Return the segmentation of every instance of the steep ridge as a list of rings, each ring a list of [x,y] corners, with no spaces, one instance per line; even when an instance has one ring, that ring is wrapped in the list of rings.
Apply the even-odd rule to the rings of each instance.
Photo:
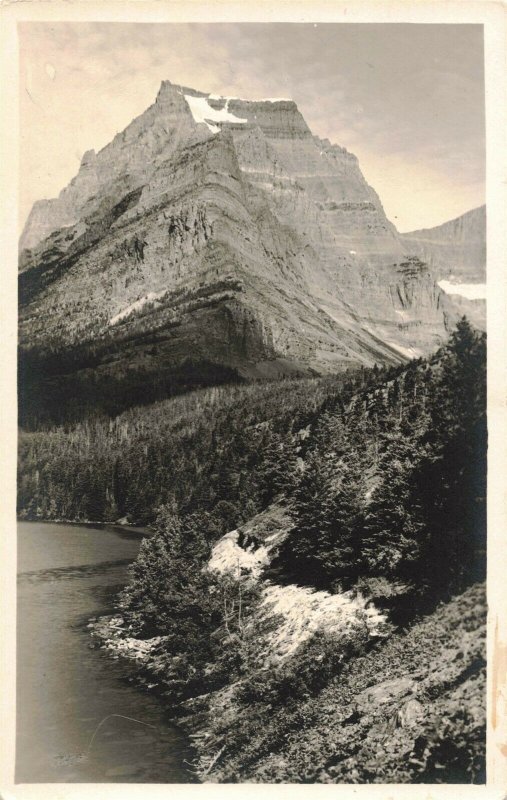
[[[439,280],[449,278],[461,283],[485,283],[486,276],[486,207],[483,205],[437,227],[402,234],[401,238],[422,258],[431,266]]]
[[[184,142],[188,144],[204,136],[194,123],[186,103],[180,94],[165,92],[163,84],[154,104],[133,121],[97,154],[92,150],[86,152],[83,156],[78,174],[56,199],[35,202],[20,239],[20,250],[32,248],[60,228],[74,226],[96,209],[105,199],[125,196],[133,189],[144,184],[156,167],[160,158],[166,158]]]
[[[414,253],[428,264],[433,276],[440,286],[449,296],[456,309],[470,318],[479,329],[486,330],[486,206],[480,206],[450,221],[431,229],[425,229],[403,234],[401,238]]]
[[[147,391],[156,383],[160,397],[177,390],[176,371],[185,371],[187,362],[208,366],[209,381],[224,380],[224,369],[244,378],[331,372],[351,366],[398,363],[436,348],[457,315],[425,262],[412,252],[387,219],[377,196],[364,180],[355,157],[342,148],[313,136],[294,102],[287,100],[249,101],[210,95],[163,81],[155,103],[99,153],[85,153],[78,175],[56,199],[35,204],[21,237],[20,294],[21,395],[27,405],[35,395],[60,406],[74,385],[100,409],[93,387],[105,383],[116,392]]]

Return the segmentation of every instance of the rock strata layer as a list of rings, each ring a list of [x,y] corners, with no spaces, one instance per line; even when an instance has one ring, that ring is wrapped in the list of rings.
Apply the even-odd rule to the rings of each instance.
[[[354,155],[313,135],[294,102],[287,100],[250,101],[214,96],[163,81],[155,103],[98,153],[86,152],[78,174],[56,199],[35,203],[20,241],[20,338],[23,379],[31,368],[32,376],[21,382],[22,393],[66,397],[74,375],[84,396],[94,395],[90,386],[106,381],[117,392],[129,389],[134,372],[137,388],[164,384],[188,362],[228,370],[242,378],[331,372],[353,366],[400,362],[432,350],[445,339],[458,314],[451,298],[439,289],[432,266],[415,235],[401,236],[387,219],[378,196],[366,182]]]

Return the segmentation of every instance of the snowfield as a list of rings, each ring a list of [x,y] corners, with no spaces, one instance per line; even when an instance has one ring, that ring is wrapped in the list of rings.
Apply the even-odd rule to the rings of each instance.
[[[262,98],[255,100],[237,97],[235,96],[226,96],[214,94],[209,94],[208,97],[209,99],[218,101],[223,100],[229,101],[230,100],[236,100],[249,103],[256,102],[256,103],[263,102],[277,103],[280,102],[293,102],[292,98]]]
[[[210,106],[206,97],[197,97],[190,95],[183,95],[190,108],[191,113],[196,123],[205,123],[212,133],[218,133],[221,128],[212,122],[232,122],[238,124],[245,124],[249,120],[237,117],[228,110],[230,98],[227,99],[224,108],[219,110],[215,109]]]
[[[486,299],[486,283],[470,284],[455,284],[445,280],[440,280],[437,285],[446,293],[451,295],[456,294],[471,300]]]

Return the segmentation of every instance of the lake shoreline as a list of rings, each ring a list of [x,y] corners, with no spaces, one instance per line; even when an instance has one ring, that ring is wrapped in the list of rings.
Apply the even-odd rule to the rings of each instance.
[[[73,526],[80,527],[123,531],[128,532],[142,536],[153,536],[154,530],[146,526],[142,526],[121,522],[115,522],[86,520],[64,519],[62,518],[54,519],[34,517],[24,517],[16,516],[16,523],[26,523],[49,524]]]
[[[89,623],[102,615],[115,613],[117,592],[128,581],[127,566],[135,560],[144,532],[112,526],[60,523],[51,520],[32,522],[21,520],[18,526],[18,643],[16,781],[23,783],[115,783],[127,779],[129,783],[194,783],[195,778],[186,765],[193,757],[192,741],[179,725],[175,724],[157,698],[148,695],[134,679],[134,664],[111,659],[91,642]]]
[[[111,660],[124,662],[132,672],[130,680],[141,691],[148,693],[155,698],[169,718],[171,724],[183,734],[189,741],[194,758],[193,762],[188,762],[188,773],[198,784],[206,782],[206,769],[202,762],[205,751],[199,747],[199,742],[204,741],[210,734],[205,723],[206,716],[201,709],[194,711],[191,706],[208,695],[192,697],[175,706],[169,706],[159,686],[155,661],[151,654],[152,649],[164,639],[161,635],[148,640],[143,640],[125,636],[124,620],[118,611],[113,614],[103,615],[89,621],[87,627],[92,638],[96,640],[100,649],[106,651]]]

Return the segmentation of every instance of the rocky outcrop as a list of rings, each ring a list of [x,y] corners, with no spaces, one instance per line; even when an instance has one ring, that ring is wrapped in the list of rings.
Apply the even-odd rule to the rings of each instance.
[[[93,350],[93,368],[125,374],[136,364],[149,384],[155,374],[179,367],[187,359],[222,365],[245,377],[270,377],[290,373],[328,372],[362,364],[397,363],[431,350],[444,340],[456,315],[424,261],[416,257],[385,216],[379,198],[363,178],[356,158],[344,149],[313,136],[294,102],[286,100],[251,101],[213,96],[164,81],[154,104],[98,153],[85,154],[78,174],[56,199],[37,203],[21,237],[20,278],[20,343],[24,354]],[[82,372],[77,354],[72,369]],[[150,336],[150,353],[144,346]]]
[[[225,696],[226,705],[217,706],[199,719],[197,702],[190,706],[189,722],[196,720],[195,730],[205,729],[206,737],[195,739],[204,764],[209,751],[221,754],[201,779],[206,782],[303,783],[483,783],[485,779],[485,698],[486,686],[485,619],[486,609],[484,587],[478,583],[440,607],[406,631],[396,633],[381,645],[361,657],[350,660],[317,696],[308,698],[296,707],[273,711],[267,704],[254,721],[250,723],[251,708],[246,709]]]

